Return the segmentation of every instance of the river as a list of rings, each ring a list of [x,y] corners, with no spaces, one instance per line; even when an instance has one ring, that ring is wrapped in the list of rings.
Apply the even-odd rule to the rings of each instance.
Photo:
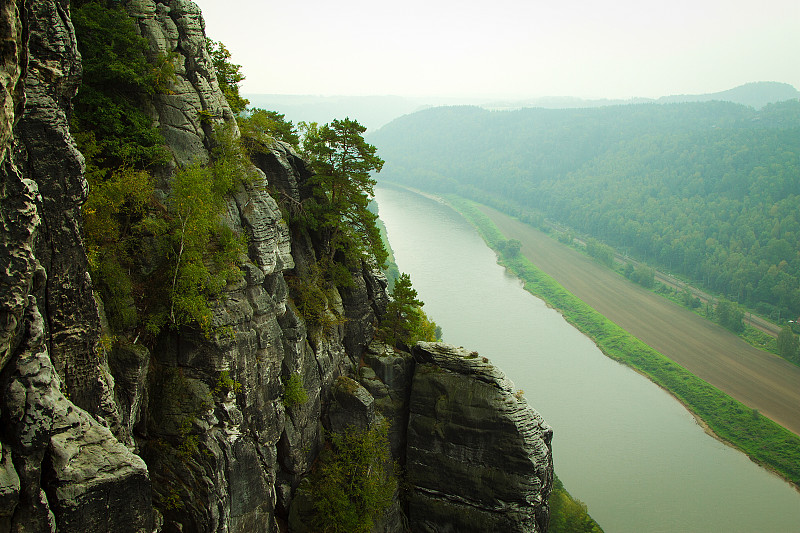
[[[554,429],[553,450],[556,472],[572,495],[587,504],[590,514],[608,533],[683,532],[800,532],[800,493],[779,478],[754,464],[743,454],[708,436],[692,417],[674,398],[634,371],[605,357],[590,340],[537,298],[524,291],[519,281],[496,263],[496,258],[469,223],[445,204],[398,188],[378,186],[374,192],[400,271],[409,274],[428,315],[442,328],[444,341],[480,352],[503,370]]]

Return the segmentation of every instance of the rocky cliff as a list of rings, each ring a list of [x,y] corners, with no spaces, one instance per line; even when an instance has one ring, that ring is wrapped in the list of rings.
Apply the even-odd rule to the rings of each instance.
[[[296,505],[298,489],[325,443],[325,428],[343,430],[355,422],[368,426],[381,416],[390,420],[392,453],[407,469],[411,490],[379,526],[386,531],[483,531],[502,527],[514,531],[541,531],[547,527],[547,498],[552,482],[549,428],[487,361],[441,345],[418,346],[413,355],[371,343],[377,321],[388,303],[385,277],[365,266],[351,270],[352,287],[331,292],[327,310],[347,320],[327,327],[309,327],[291,300],[287,279],[307,277],[314,266],[320,245],[287,224],[270,190],[300,203],[311,171],[289,146],[274,141],[252,155],[258,179],[244,182],[227,200],[225,225],[248,238],[247,254],[241,258],[242,280],[229,285],[214,306],[214,328],[227,334],[209,337],[190,329],[165,332],[147,346],[127,338],[108,349],[101,339],[104,326],[102,306],[94,294],[81,234],[80,208],[88,195],[81,157],[69,133],[70,102],[79,87],[81,69],[66,0],[19,0],[0,7],[2,110],[0,117],[0,273],[0,531],[229,531],[234,532],[279,531]],[[173,154],[172,162],[159,172],[165,188],[175,167],[209,160],[214,124],[236,126],[206,51],[203,20],[198,6],[186,0],[132,0],[124,5],[154,54],[172,53],[176,69],[171,90],[153,97],[149,111]],[[302,404],[284,402],[284,382],[297,375],[309,398]],[[342,389],[340,377],[356,377],[362,385]]]

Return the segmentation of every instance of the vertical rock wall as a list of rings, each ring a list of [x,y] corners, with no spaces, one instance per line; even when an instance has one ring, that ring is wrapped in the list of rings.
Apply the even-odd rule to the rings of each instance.
[[[267,192],[268,187],[300,203],[306,181],[311,175],[305,164],[286,144],[274,143],[255,154],[257,180],[242,186],[229,200],[225,224],[248,238],[248,253],[243,264],[244,278],[228,288],[214,310],[214,327],[229,333],[209,339],[189,331],[163,337],[149,356],[151,371],[140,420],[134,424],[138,444],[150,468],[157,507],[165,516],[165,530],[276,532],[279,518],[286,516],[294,488],[308,471],[324,440],[320,422],[335,378],[352,370],[353,363],[371,338],[375,319],[374,300],[385,300],[385,280],[368,271],[353,273],[357,289],[343,296],[333,292],[330,304],[337,313],[358,318],[342,325],[310,330],[289,301],[288,278],[299,280],[308,274],[317,257],[313,244],[299,235],[292,235],[276,202]],[[210,161],[214,127],[224,124],[237,131],[230,109],[221,93],[206,45],[203,20],[198,6],[187,0],[131,0],[125,6],[149,44],[152,57],[173,56],[177,74],[169,94],[156,95],[152,103],[153,116],[173,153],[176,166]],[[286,406],[283,401],[283,383],[292,375],[300,376],[309,399],[304,405]]]
[[[481,531],[546,532],[549,519],[547,499],[553,484],[553,465],[551,451],[552,430],[537,412],[532,409],[501,371],[475,352],[435,343],[419,343],[413,351],[417,364],[411,387],[407,444],[407,481],[413,488],[409,496],[409,516],[413,530],[429,532],[448,531]]]
[[[150,483],[145,463],[114,436],[108,426],[118,429],[118,416],[104,359],[95,350],[99,327],[99,315],[93,299],[78,222],[78,210],[86,195],[82,159],[69,135],[67,121],[70,100],[76,91],[80,67],[66,1],[33,0],[24,2],[3,2],[0,24],[3,57],[0,69],[4,98],[0,154],[0,218],[2,229],[0,297],[2,330],[0,348],[0,531],[152,531],[157,527],[150,496]]]
[[[313,240],[288,227],[270,189],[298,204],[308,193],[309,168],[286,144],[274,143],[253,154],[257,179],[245,183],[228,200],[224,223],[249,239],[241,280],[228,286],[215,306],[213,321],[219,334],[210,339],[189,329],[165,333],[149,349],[129,338],[108,354],[98,346],[103,313],[95,302],[81,235],[79,210],[87,195],[82,158],[68,132],[69,103],[79,85],[80,65],[66,0],[20,0],[0,5],[0,231],[0,531],[148,532],[152,531],[277,532],[288,515],[299,482],[308,474],[322,444],[333,384],[340,375],[352,375],[374,333],[376,320],[388,303],[385,278],[365,266],[353,271],[353,287],[329,294],[329,310],[348,320],[325,328],[308,326],[289,299],[289,283],[301,283],[313,268],[317,254]],[[453,531],[451,513],[473,517],[476,523],[505,526],[512,523],[499,517],[498,508],[534,532],[547,520],[543,500],[549,490],[549,433],[542,421],[518,400],[500,374],[469,366],[469,372],[431,347],[415,358],[384,348],[363,357],[361,399],[391,420],[392,450],[417,478],[410,507],[414,531]],[[206,51],[203,21],[198,6],[187,0],[132,0],[123,3],[149,44],[152,57],[167,56],[176,63],[176,77],[171,92],[155,96],[149,109],[175,158],[160,174],[162,187],[168,188],[172,168],[209,161],[215,124],[237,130]],[[480,425],[480,416],[488,416],[509,435],[502,450],[514,457],[517,478],[493,465],[486,475],[509,484],[495,501],[487,494],[496,485],[489,483],[460,495],[454,486],[437,485],[423,474],[443,449],[447,454],[441,478],[465,479],[472,459],[491,464],[494,456],[477,440],[462,447],[451,423],[472,387],[499,411],[493,416],[473,405],[473,417],[457,423]],[[291,376],[299,376],[309,397],[305,404],[285,405],[282,384]],[[405,526],[397,504],[380,530],[399,531]],[[350,419],[339,408],[348,401],[335,397],[334,424]],[[436,371],[413,372],[436,366],[452,383],[427,381]],[[452,386],[443,403],[426,392]]]
[[[408,354],[374,342],[365,357],[366,367],[361,369],[361,383],[374,395],[377,411],[392,421],[390,444],[394,455],[405,469],[407,523],[411,531],[425,533],[504,531],[526,533],[546,531],[549,521],[548,498],[552,489],[554,472],[551,448],[552,430],[499,369],[477,353],[445,344],[419,342]]]

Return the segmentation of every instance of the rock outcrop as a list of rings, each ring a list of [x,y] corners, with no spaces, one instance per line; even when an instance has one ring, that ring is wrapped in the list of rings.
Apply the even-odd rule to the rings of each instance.
[[[483,532],[488,531],[533,532],[546,531],[549,520],[548,497],[553,485],[553,466],[551,450],[552,430],[500,370],[475,352],[440,343],[418,343],[408,354],[375,342],[365,357],[367,368],[361,370],[361,382],[375,395],[377,410],[393,422],[391,443],[394,454],[404,465],[408,490],[406,501],[409,528],[416,532]]]
[[[551,449],[552,430],[528,404],[501,371],[476,353],[441,344],[420,343],[412,350],[417,363],[411,387],[406,458],[407,481],[412,488],[408,500],[410,527],[415,531],[475,531],[546,532],[549,518],[547,499],[553,484],[553,467]]]
[[[157,524],[147,467],[123,442],[129,437],[122,434],[110,376],[105,360],[96,351],[99,334],[99,313],[93,297],[80,231],[78,211],[87,194],[82,158],[69,135],[67,117],[79,80],[80,64],[66,5],[58,1],[4,2],[0,22],[4,47],[0,76],[4,97],[0,158],[0,221],[2,228],[0,303],[0,421],[0,531],[153,531]]]
[[[145,347],[136,337],[120,339],[112,349],[100,342],[104,325],[102,305],[96,299],[81,236],[80,208],[87,196],[83,159],[69,133],[70,101],[79,86],[81,70],[67,0],[17,0],[0,6],[0,97],[0,450],[0,531],[175,532],[276,532],[285,527],[301,481],[307,477],[325,441],[325,429],[340,431],[389,419],[391,452],[408,470],[412,490],[405,509],[412,531],[478,531],[470,526],[539,532],[547,521],[546,499],[552,479],[548,428],[499,372],[481,359],[443,345],[421,345],[411,354],[372,342],[377,321],[388,305],[385,276],[364,265],[351,271],[353,282],[349,289],[329,290],[326,313],[343,319],[323,325],[308,325],[290,297],[291,287],[309,276],[324,245],[288,225],[273,195],[298,204],[308,195],[309,168],[290,146],[277,141],[252,152],[254,179],[247,180],[228,198],[224,224],[247,237],[247,254],[241,258],[242,278],[226,287],[213,312],[214,337],[189,329],[166,331]],[[165,193],[174,168],[211,161],[214,126],[226,125],[235,137],[238,131],[206,50],[204,26],[199,7],[187,0],[132,0],[122,2],[155,56],[173,57],[176,77],[170,92],[154,96],[148,109],[173,154],[173,161],[156,172]],[[406,531],[403,508],[397,501],[376,531]],[[308,401],[286,402],[285,388],[290,379],[301,382]]]

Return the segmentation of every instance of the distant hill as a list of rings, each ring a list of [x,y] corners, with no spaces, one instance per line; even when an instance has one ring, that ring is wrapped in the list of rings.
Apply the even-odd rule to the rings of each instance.
[[[698,95],[678,95],[661,97],[656,102],[661,103],[696,102],[717,100],[733,102],[759,109],[767,104],[800,98],[800,92],[790,84],[775,82],[754,82],[721,92]]]
[[[517,100],[470,97],[453,98],[447,97],[406,97],[386,95],[356,96],[291,95],[271,94],[244,94],[253,107],[277,111],[296,124],[302,121],[309,122],[327,123],[336,118],[350,117],[358,121],[370,131],[374,131],[401,116],[436,106],[472,105],[492,110],[505,110],[525,108],[574,109],[648,103],[698,102],[715,100],[726,101],[746,105],[758,109],[769,103],[800,98],[800,92],[790,84],[773,82],[754,82],[722,92],[706,94],[665,96],[656,100],[647,98],[615,99],[587,99],[565,96],[551,96]]]
[[[629,99],[585,99],[573,97],[561,97],[551,96],[520,100],[500,100],[492,102],[476,104],[488,109],[516,109],[530,107],[538,107],[552,109],[567,109],[600,107],[614,105],[636,104],[653,102],[658,103],[674,103],[720,101],[730,102],[749,106],[758,109],[768,104],[800,98],[800,91],[790,84],[775,82],[753,82],[720,92],[690,95],[675,95],[665,96],[655,99],[637,97]]]
[[[538,224],[548,217],[687,278],[776,319],[800,314],[800,177],[800,102],[797,98],[760,107],[720,101],[669,103],[664,101],[640,104],[564,109],[524,108],[513,110],[489,110],[474,106],[439,107],[398,118],[367,137],[386,163],[376,179],[395,181],[428,191],[452,192],[471,197]],[[748,87],[725,95],[740,98],[754,88]]]
[[[357,120],[369,130],[373,131],[401,116],[433,107],[457,105],[480,105],[486,99],[472,98],[440,97],[406,97],[387,95],[355,96],[292,95],[272,94],[244,94],[243,96],[250,100],[250,106],[279,112],[296,124],[302,121],[308,122],[327,123],[334,119],[341,119],[347,117]]]

